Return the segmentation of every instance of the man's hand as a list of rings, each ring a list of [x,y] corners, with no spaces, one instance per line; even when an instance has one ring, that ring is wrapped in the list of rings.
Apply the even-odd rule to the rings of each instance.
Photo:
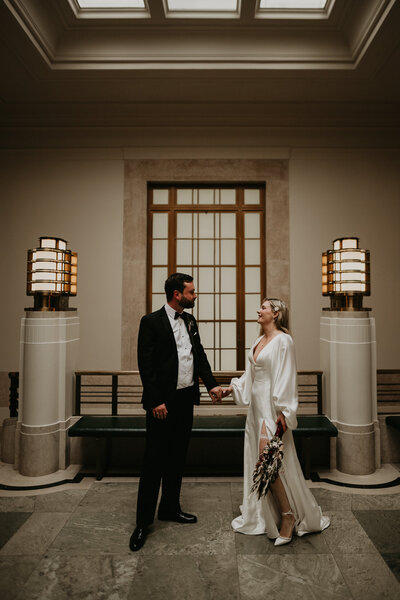
[[[208,391],[210,398],[211,398],[213,403],[221,403],[222,396],[223,392],[223,390],[221,386],[217,386]]]
[[[164,420],[167,416],[168,411],[167,410],[165,403],[162,404],[152,409],[153,416],[158,419]]]

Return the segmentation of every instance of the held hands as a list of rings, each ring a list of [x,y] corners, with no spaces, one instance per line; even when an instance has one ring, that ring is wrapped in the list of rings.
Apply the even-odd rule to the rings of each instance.
[[[229,395],[232,391],[232,386],[229,386],[225,389],[220,386],[217,386],[209,391],[209,394],[214,404],[215,403],[221,403],[222,398],[224,398]]]
[[[209,395],[213,403],[220,403],[223,396],[223,389],[221,386],[217,386],[209,390]]]
[[[222,398],[228,396],[232,392],[232,388],[233,387],[229,386],[225,389],[220,386],[217,386],[208,391],[213,403],[221,403]],[[163,420],[167,418],[167,414],[168,412],[165,403],[164,403],[152,409],[152,413],[155,418]]]

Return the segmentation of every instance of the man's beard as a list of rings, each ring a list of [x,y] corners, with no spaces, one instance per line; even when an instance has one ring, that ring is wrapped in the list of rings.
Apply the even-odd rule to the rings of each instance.
[[[195,303],[195,301],[193,300],[189,300],[183,297],[182,297],[180,301],[177,303],[183,308],[193,308]]]

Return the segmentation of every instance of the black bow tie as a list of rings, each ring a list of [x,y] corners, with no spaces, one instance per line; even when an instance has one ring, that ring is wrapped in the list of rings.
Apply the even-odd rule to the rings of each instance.
[[[189,315],[183,311],[182,313],[175,312],[175,319],[181,318],[185,324],[187,329],[189,330]]]

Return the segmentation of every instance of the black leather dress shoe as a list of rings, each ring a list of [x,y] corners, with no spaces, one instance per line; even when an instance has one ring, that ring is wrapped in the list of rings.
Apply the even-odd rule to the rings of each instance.
[[[193,524],[197,522],[197,516],[189,514],[182,511],[179,511],[175,513],[158,513],[158,519],[162,521],[172,521],[180,523]]]
[[[142,548],[145,542],[148,532],[148,528],[144,526],[137,526],[134,531],[130,539],[129,546],[132,551],[137,551]]]

